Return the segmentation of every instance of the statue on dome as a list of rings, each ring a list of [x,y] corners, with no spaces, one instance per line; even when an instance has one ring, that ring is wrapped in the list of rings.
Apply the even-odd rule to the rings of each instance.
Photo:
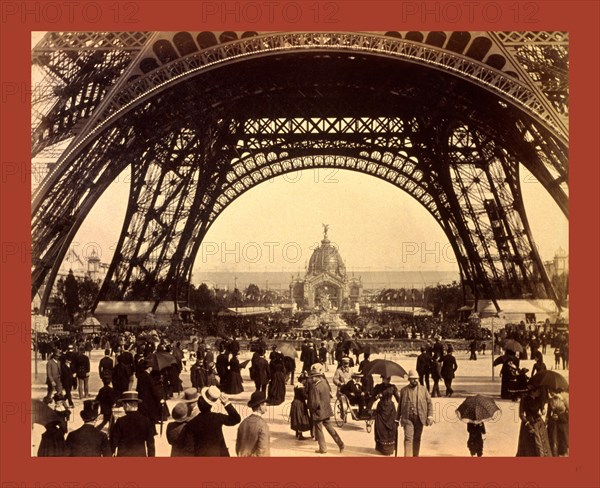
[[[329,224],[322,224],[324,231],[324,239],[327,239],[327,235],[329,227]]]

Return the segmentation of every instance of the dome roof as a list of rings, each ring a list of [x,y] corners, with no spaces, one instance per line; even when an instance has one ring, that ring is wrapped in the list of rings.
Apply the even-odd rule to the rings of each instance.
[[[346,269],[342,259],[336,247],[332,245],[328,238],[325,236],[319,247],[314,250],[308,264],[307,275],[317,275],[325,272],[341,278],[346,278]]]

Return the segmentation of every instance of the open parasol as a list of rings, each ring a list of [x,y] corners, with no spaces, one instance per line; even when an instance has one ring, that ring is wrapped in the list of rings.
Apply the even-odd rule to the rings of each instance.
[[[486,396],[478,395],[474,395],[466,398],[456,410],[457,417],[464,421],[474,423],[481,423],[489,420],[493,418],[495,413],[500,410],[500,409],[493,399]]]
[[[389,360],[378,359],[371,362],[368,368],[365,372],[365,374],[370,375],[374,375],[378,374],[384,377],[388,377],[395,376],[405,377],[408,373],[400,365],[394,362]]]
[[[529,384],[536,387],[545,386],[551,389],[556,390],[561,390],[568,391],[569,386],[567,379],[559,373],[550,370],[546,370],[540,372],[536,374],[529,380]]]

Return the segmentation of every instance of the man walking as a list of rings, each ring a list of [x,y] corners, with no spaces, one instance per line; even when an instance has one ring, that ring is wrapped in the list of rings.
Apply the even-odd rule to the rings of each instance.
[[[451,397],[454,391],[452,388],[452,382],[455,376],[455,372],[458,368],[458,366],[455,358],[453,355],[453,348],[450,344],[447,350],[447,354],[442,358],[441,362],[442,364],[440,374],[445,383],[446,391],[446,396]]]
[[[78,382],[78,389],[79,399],[87,398],[89,395],[89,385],[90,365],[90,361],[89,357],[85,353],[85,348],[81,347],[75,359],[75,370]]]
[[[71,457],[111,457],[111,451],[108,436],[103,432],[95,427],[95,422],[98,417],[98,404],[90,400],[85,400],[83,409],[80,413],[81,417],[84,422],[84,425],[68,434],[66,441],[66,446]]]
[[[101,380],[108,379],[110,384],[112,380],[114,365],[113,359],[111,358],[110,349],[105,349],[105,356],[100,360],[99,365],[99,375]]]
[[[323,431],[323,427],[327,430],[338,446],[341,454],[343,452],[345,445],[330,422],[333,412],[330,404],[331,392],[329,385],[324,377],[323,371],[323,367],[319,362],[312,366],[310,373],[311,379],[308,384],[308,407],[311,413],[314,426],[315,436],[320,448],[314,452],[321,454],[328,453]]]
[[[430,367],[431,363],[429,354],[427,351],[425,346],[420,346],[421,354],[417,357],[416,368],[417,372],[419,376],[419,384],[422,386],[426,385],[428,393],[430,390],[430,381],[429,383]]]
[[[266,457],[270,456],[270,434],[267,422],[263,419],[263,415],[267,412],[265,392],[256,390],[252,395],[247,404],[254,412],[244,420],[240,425],[238,429],[236,444],[236,452],[239,457]]]
[[[408,374],[409,384],[400,390],[400,400],[396,422],[400,424],[404,430],[404,457],[419,457],[421,437],[424,425],[429,426],[433,424],[433,408],[431,398],[427,390],[419,384],[419,374],[414,370],[410,370]]]
[[[154,425],[148,418],[137,411],[140,400],[136,391],[126,391],[121,399],[126,415],[117,419],[111,433],[111,446],[117,457],[155,457],[155,443],[154,439],[155,431]]]
[[[52,398],[53,391],[56,391],[56,393],[61,394],[63,389],[61,381],[61,369],[58,361],[59,353],[58,349],[51,352],[50,357],[47,362],[46,366],[47,378],[46,382],[47,386],[47,394],[46,398],[49,403]]]
[[[269,364],[265,357],[265,350],[261,348],[259,351],[259,356],[256,360],[252,367],[253,369],[253,378],[255,383],[256,391],[260,391],[266,393],[267,386],[270,380],[271,375],[270,370]]]

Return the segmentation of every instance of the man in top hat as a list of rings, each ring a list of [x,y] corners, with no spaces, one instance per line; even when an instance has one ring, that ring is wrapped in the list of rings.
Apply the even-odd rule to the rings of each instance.
[[[152,367],[147,361],[143,360],[138,363],[137,382],[136,389],[142,402],[139,409],[141,414],[145,415],[154,423],[159,422],[162,418],[162,405],[165,401],[157,385],[150,374]]]
[[[310,380],[308,383],[308,407],[311,413],[314,425],[315,437],[319,445],[319,449],[315,452],[321,454],[327,453],[327,447],[324,436],[323,427],[327,430],[338,446],[341,454],[343,452],[345,445],[330,422],[333,413],[330,402],[331,396],[331,391],[328,382],[324,379],[323,366],[319,362],[312,366],[310,374]]]
[[[154,439],[155,431],[154,424],[145,416],[138,412],[138,406],[141,402],[136,391],[125,391],[120,401],[123,405],[126,415],[117,419],[111,433],[111,446],[117,457],[129,456],[130,457],[155,457],[155,444]]]
[[[441,362],[442,364],[440,374],[445,383],[446,389],[446,396],[451,397],[454,391],[452,388],[452,381],[455,376],[455,372],[458,368],[456,360],[453,354],[453,348],[450,344],[447,349],[447,354],[443,356]]]
[[[239,457],[266,457],[270,456],[270,437],[269,428],[267,422],[263,419],[263,415],[267,412],[265,392],[256,390],[258,391],[253,392],[250,399],[247,404],[254,412],[244,420],[240,425],[238,429],[236,444],[236,452]]]
[[[336,370],[333,377],[333,382],[337,387],[337,395],[339,395],[342,387],[352,379],[352,373],[350,369],[350,358],[343,357],[341,361],[340,365]]]
[[[194,456],[223,457],[229,457],[229,452],[224,439],[222,429],[223,426],[232,426],[236,425],[241,421],[241,417],[229,400],[221,391],[218,387],[214,386],[202,388],[198,402],[199,414],[188,422],[182,433],[182,444],[185,446],[193,446]],[[212,408],[219,400],[226,410],[227,414],[216,413],[211,411]]]
[[[110,443],[106,434],[95,427],[95,422],[98,416],[98,404],[90,400],[85,400],[83,409],[80,413],[82,419],[85,424],[67,435],[66,444],[69,456],[74,457],[111,457]]]
[[[189,421],[190,420],[189,411],[189,404],[182,402],[176,404],[171,413],[174,420],[167,425],[166,434],[167,440],[172,447],[171,452],[171,457],[185,457],[192,456],[193,454],[192,446],[186,446],[181,443],[183,430]],[[198,395],[196,390],[196,395]]]
[[[429,426],[433,424],[433,410],[431,398],[425,386],[419,385],[419,375],[416,370],[410,370],[408,374],[409,384],[400,390],[400,400],[396,420],[404,429],[404,454],[406,457],[419,456],[421,437],[424,425]]]

